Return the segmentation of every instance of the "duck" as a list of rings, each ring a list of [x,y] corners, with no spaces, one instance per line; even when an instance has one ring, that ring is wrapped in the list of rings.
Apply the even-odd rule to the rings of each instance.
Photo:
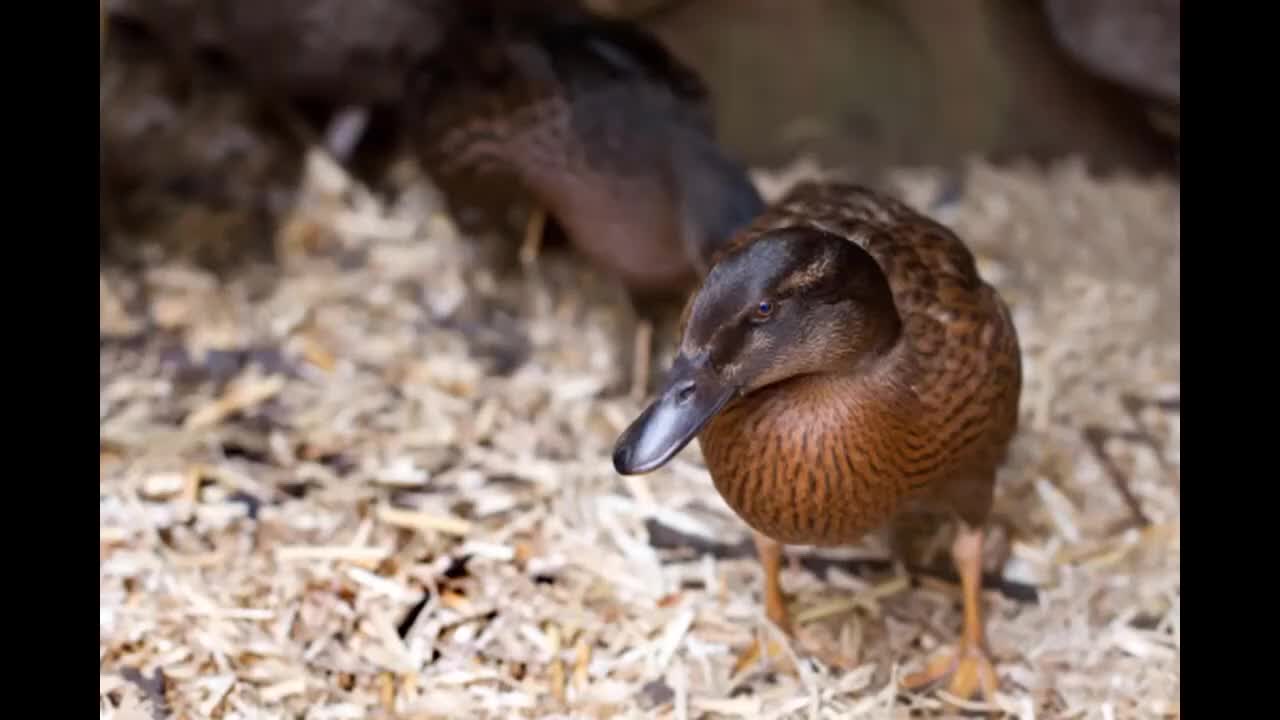
[[[993,698],[999,682],[987,647],[981,600],[984,538],[992,509],[996,478],[1017,430],[1022,383],[1021,349],[1009,308],[996,289],[981,277],[971,250],[953,230],[891,196],[858,184],[829,179],[799,182],[725,245],[683,309],[678,350],[661,389],[618,438],[611,459],[619,475],[640,475],[660,469],[696,438],[715,489],[734,513],[749,526],[763,570],[765,616],[785,633],[793,633],[779,579],[784,545],[833,546],[854,544],[874,530],[930,516],[957,522],[951,553],[963,590],[963,625],[958,640],[902,680],[905,690],[923,690],[944,684],[954,696]]]
[[[600,16],[569,3],[478,3],[454,25],[448,41],[411,73],[404,123],[414,157],[441,191],[456,218],[475,208],[492,215],[509,205],[513,195],[530,203],[518,257],[527,268],[536,265],[544,235],[556,227],[578,253],[624,289],[634,320],[631,394],[640,399],[648,388],[655,308],[678,306],[707,269],[715,252],[765,207],[761,195],[743,165],[718,143],[709,89],[694,69],[677,58],[660,40],[633,22]]]

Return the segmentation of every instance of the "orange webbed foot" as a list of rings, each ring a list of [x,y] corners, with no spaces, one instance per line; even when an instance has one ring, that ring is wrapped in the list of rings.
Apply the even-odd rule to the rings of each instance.
[[[795,654],[800,658],[812,658],[837,671],[850,671],[858,667],[857,659],[846,654],[838,647],[823,636],[822,631],[806,632],[803,627],[800,631],[787,634],[792,641]],[[737,655],[732,674],[735,676],[763,659],[765,664],[778,671],[792,675],[796,673],[791,656],[777,640],[769,640],[762,651],[761,642],[758,638]]]
[[[791,665],[790,659],[788,654],[779,642],[772,640],[762,643],[761,639],[756,639],[748,646],[737,654],[731,675],[736,677],[749,668],[760,661],[763,655],[766,664],[771,667],[790,674],[795,670]]]
[[[998,681],[994,666],[982,648],[962,641],[957,647],[943,651],[933,657],[922,671],[907,675],[902,681],[903,688],[912,691],[922,691],[946,682],[947,692],[963,700],[972,700],[976,692],[980,691],[984,702],[994,702]]]

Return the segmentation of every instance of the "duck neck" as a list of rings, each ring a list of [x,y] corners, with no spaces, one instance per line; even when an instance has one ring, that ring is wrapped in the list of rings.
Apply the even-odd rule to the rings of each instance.
[[[854,381],[868,379],[878,382],[882,379],[892,380],[895,375],[908,373],[914,365],[909,350],[902,341],[902,323],[898,314],[891,307],[888,312],[868,312],[861,314],[853,342],[846,339],[837,346],[828,345],[825,349],[830,360],[819,373],[843,381]]]
[[[851,398],[851,410],[872,423],[886,421],[901,425],[910,422],[918,413],[918,401],[911,387],[915,365],[908,348],[894,339],[885,341],[881,346],[852,358],[842,367],[821,375],[815,385],[822,387],[834,397]]]

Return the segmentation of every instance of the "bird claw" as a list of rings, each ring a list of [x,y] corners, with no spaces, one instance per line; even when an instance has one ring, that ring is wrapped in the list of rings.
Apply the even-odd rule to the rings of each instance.
[[[961,643],[958,649],[948,650],[932,658],[921,672],[909,674],[901,681],[904,688],[911,691],[921,691],[944,681],[948,681],[946,688],[948,693],[965,700],[970,700],[979,689],[985,702],[993,701],[998,683],[993,664],[981,648],[968,643]]]
[[[799,655],[803,657],[811,657],[836,670],[851,671],[858,666],[857,659],[820,640],[818,632],[808,633],[803,630],[792,635]],[[767,649],[762,653],[760,640],[755,640],[737,656],[732,675],[737,675],[759,661],[762,655],[778,670],[787,674],[794,675],[795,671],[791,658],[779,642],[771,640],[767,644]]]
[[[779,642],[773,641],[765,642],[765,648],[762,652],[762,642],[756,638],[749,646],[739,653],[734,664],[731,676],[737,676],[759,661],[762,654],[770,664],[782,660],[780,664],[785,671],[791,671],[789,658]]]

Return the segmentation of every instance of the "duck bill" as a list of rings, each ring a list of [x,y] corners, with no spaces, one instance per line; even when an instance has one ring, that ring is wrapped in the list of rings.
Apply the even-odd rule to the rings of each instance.
[[[677,357],[665,385],[656,398],[622,434],[616,443],[613,458],[615,470],[621,475],[636,475],[651,472],[661,467],[688,445],[714,416],[737,395],[737,388],[722,381],[711,369],[706,359],[692,360],[682,353]]]

